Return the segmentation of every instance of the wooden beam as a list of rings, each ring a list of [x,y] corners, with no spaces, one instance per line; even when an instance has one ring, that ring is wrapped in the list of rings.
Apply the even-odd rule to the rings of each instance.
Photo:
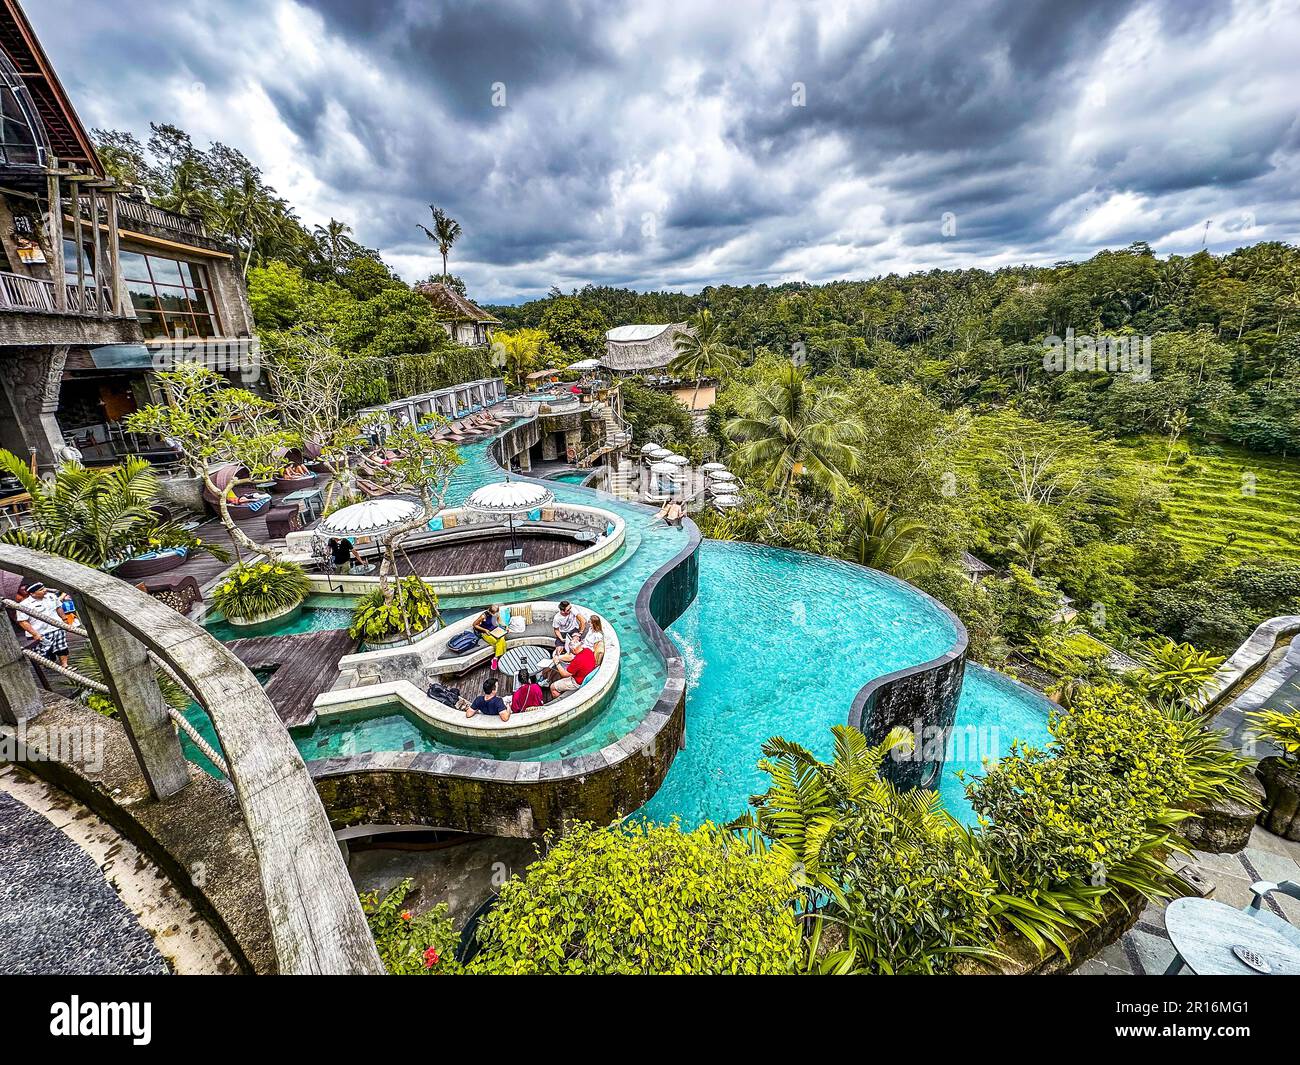
[[[113,301],[112,312],[115,317],[124,317],[123,290],[120,267],[120,246],[117,214],[118,210],[117,189],[107,193],[108,209],[108,233],[109,277]]]
[[[71,189],[71,204],[76,260],[76,310],[84,315],[86,309],[84,283],[85,275],[83,227],[79,187],[74,183]]]
[[[90,186],[89,203],[91,212],[93,237],[93,258],[91,270],[96,309],[100,314],[104,313],[104,308],[98,306],[102,296],[102,288],[104,277],[101,231],[99,210],[100,198],[96,187]]]
[[[64,255],[62,198],[60,180],[57,174],[49,174],[47,181],[49,217],[48,224],[48,231],[51,248],[51,262],[50,267],[53,281],[55,310],[60,313],[67,313],[67,292]]]

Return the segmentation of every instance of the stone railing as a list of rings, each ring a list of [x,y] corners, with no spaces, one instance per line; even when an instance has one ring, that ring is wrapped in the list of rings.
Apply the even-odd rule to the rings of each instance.
[[[120,718],[147,789],[143,802],[114,812],[140,826],[151,823],[152,807],[181,806],[184,794],[202,774],[187,763],[158,680],[158,668],[171,676],[206,713],[216,732],[256,865],[274,952],[274,969],[282,973],[381,973],[382,967],[329,824],[302,760],[259,683],[234,655],[199,627],[127,583],[73,562],[12,545],[0,545],[0,568],[42,581],[74,598],[89,648],[99,665],[104,691],[120,709]],[[16,737],[32,731],[47,706],[29,661],[9,624],[0,624],[0,724]],[[204,822],[183,826],[190,834],[203,835]]]

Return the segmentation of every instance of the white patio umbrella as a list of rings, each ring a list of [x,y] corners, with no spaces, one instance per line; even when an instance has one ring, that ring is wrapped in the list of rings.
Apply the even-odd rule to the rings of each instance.
[[[663,447],[657,447],[646,454],[649,459],[656,462],[661,461],[673,454],[670,449]]]
[[[689,459],[683,456],[676,454],[670,454],[662,460],[675,466],[683,467],[689,464]]]
[[[734,474],[726,471],[711,471],[708,475],[711,482],[722,483],[734,482],[736,479]]]
[[[576,362],[570,364],[567,369],[581,372],[598,369],[601,365],[598,359],[587,359]]]
[[[551,490],[543,485],[521,481],[507,480],[484,485],[472,492],[465,502],[464,507],[477,513],[508,517],[512,551],[517,550],[517,546],[513,521],[514,517],[548,505],[554,502],[554,496]]]
[[[707,473],[711,473],[717,471],[726,471],[726,466],[722,463],[714,461],[703,464],[701,468]]]
[[[390,495],[366,500],[337,510],[321,521],[314,530],[316,536],[329,537],[375,537],[406,524],[422,510],[421,502],[410,495]]]
[[[720,508],[726,508],[738,505],[740,501],[739,497],[735,495],[715,495],[713,498],[714,505]]]
[[[640,450],[641,454],[648,455],[654,451],[665,450],[658,443],[648,442],[643,444]]]

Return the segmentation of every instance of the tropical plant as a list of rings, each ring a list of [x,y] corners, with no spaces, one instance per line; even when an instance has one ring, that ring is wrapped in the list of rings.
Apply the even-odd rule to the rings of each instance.
[[[1036,514],[1031,516],[1027,523],[1014,532],[1008,544],[1010,554],[1022,560],[1026,571],[1033,577],[1039,563],[1045,555],[1049,553],[1058,541],[1058,535],[1054,524],[1042,515]]]
[[[543,330],[526,328],[513,331],[497,331],[493,336],[493,348],[498,351],[507,375],[517,388],[524,388],[527,374],[538,367],[547,337]]]
[[[429,205],[433,220],[433,230],[421,224],[418,226],[430,240],[437,244],[443,261],[443,282],[448,281],[448,256],[452,247],[462,234],[462,228],[458,222],[450,217],[440,208]]]
[[[831,490],[840,487],[859,462],[855,446],[861,439],[861,428],[853,418],[842,393],[830,384],[814,384],[804,367],[787,364],[778,371],[775,380],[763,381],[745,391],[739,402],[740,414],[726,423],[726,432],[738,441],[734,456],[753,470],[766,487],[788,493],[805,474],[817,485]]]
[[[257,619],[284,612],[303,601],[311,591],[312,584],[302,567],[294,563],[279,561],[261,561],[237,565],[227,572],[211,594],[212,604],[228,618]]]
[[[1195,706],[1202,701],[1206,684],[1213,678],[1225,659],[1212,653],[1199,651],[1189,643],[1178,643],[1169,639],[1152,639],[1144,642],[1139,652],[1144,668],[1129,675],[1130,683],[1147,698],[1155,702],[1171,702]]]
[[[359,899],[381,960],[391,975],[450,975],[463,971],[455,954],[459,938],[445,902],[439,903],[421,915],[411,909],[410,900],[414,894],[412,879],[406,878],[381,898],[378,891],[360,893]]]
[[[81,676],[102,685],[106,683],[100,661],[87,644],[83,644],[70,655],[70,667]],[[159,669],[155,674],[165,705],[178,712],[184,712],[191,703],[191,695],[168,674]],[[118,716],[121,709],[109,693],[101,692],[84,685],[81,689],[81,697],[89,708],[100,714],[110,717]]]
[[[721,340],[718,324],[708,309],[703,309],[689,320],[690,330],[679,332],[674,339],[675,355],[668,365],[669,372],[679,377],[695,381],[690,410],[694,412],[697,408],[701,380],[706,377],[720,377],[734,371],[739,365],[741,353]]]
[[[1247,718],[1252,726],[1261,737],[1277,745],[1280,749],[1284,758],[1294,762],[1300,762],[1300,709],[1290,705],[1286,710],[1268,708],[1248,714]]]
[[[393,582],[392,594],[386,596],[383,589],[377,589],[358,598],[354,606],[349,632],[353,638],[379,640],[403,634],[408,637],[419,634],[440,621],[437,597],[419,576],[411,575]]]
[[[793,905],[798,892],[783,865],[752,854],[742,842],[709,824],[685,833],[677,824],[627,823],[603,830],[582,824],[567,829],[564,837],[549,840],[546,854],[503,886],[493,909],[480,921],[478,936],[482,948],[467,966],[471,973],[512,974],[775,974],[794,971],[800,951],[800,931]]]
[[[887,509],[875,507],[869,500],[858,499],[848,508],[844,524],[844,538],[841,554],[845,559],[883,571],[907,581],[931,573],[938,564],[938,560],[925,546],[926,527],[920,522],[898,515],[891,514]]]
[[[316,225],[313,231],[313,237],[323,259],[332,273],[339,274],[347,260],[360,250],[359,245],[351,239],[352,227],[331,217],[326,226]]]
[[[755,852],[778,862],[803,886],[803,909],[812,921],[805,967],[819,972],[930,973],[945,970],[959,954],[986,953],[994,932],[993,903],[996,886],[982,859],[975,838],[940,807],[937,793],[922,789],[901,792],[880,774],[887,757],[907,756],[916,748],[913,735],[898,728],[882,744],[871,746],[861,732],[848,726],[833,726],[834,756],[825,764],[801,746],[776,737],[765,744],[759,766],[773,781],[766,793],[750,798],[754,809],[729,826],[748,840]]]
[[[208,543],[171,519],[161,517],[153,508],[159,500],[160,483],[146,460],[129,455],[120,466],[90,469],[74,462],[61,464],[50,480],[35,477],[26,462],[0,448],[0,469],[16,479],[31,499],[31,528],[6,530],[0,539],[71,559],[93,567],[109,570],[136,555],[167,548],[184,548],[191,552],[205,552],[223,561],[229,556],[221,546]]]

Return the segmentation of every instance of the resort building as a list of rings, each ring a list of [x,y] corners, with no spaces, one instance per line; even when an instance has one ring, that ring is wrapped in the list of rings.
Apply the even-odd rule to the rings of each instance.
[[[110,461],[120,453],[161,447],[161,442],[129,438],[119,420],[153,399],[149,370],[170,366],[178,359],[201,359],[215,369],[252,372],[252,318],[234,249],[206,233],[202,221],[155,207],[108,176],[87,133],[17,0],[0,0],[0,92],[3,96],[3,123],[0,127],[0,445],[48,466],[66,444],[77,446],[87,462]]]
[[[637,375],[643,377],[647,385],[671,394],[694,414],[707,411],[715,401],[717,391],[716,382],[682,381],[668,374],[667,367],[676,355],[675,341],[678,335],[691,332],[689,325],[685,322],[665,324],[639,324],[616,327],[606,332],[606,353],[599,365],[615,374],[624,376]]]
[[[499,320],[461,294],[448,284],[441,282],[426,282],[415,286],[414,290],[426,298],[439,313],[442,326],[454,342],[467,346],[485,346],[490,344],[493,328],[502,324]]]

